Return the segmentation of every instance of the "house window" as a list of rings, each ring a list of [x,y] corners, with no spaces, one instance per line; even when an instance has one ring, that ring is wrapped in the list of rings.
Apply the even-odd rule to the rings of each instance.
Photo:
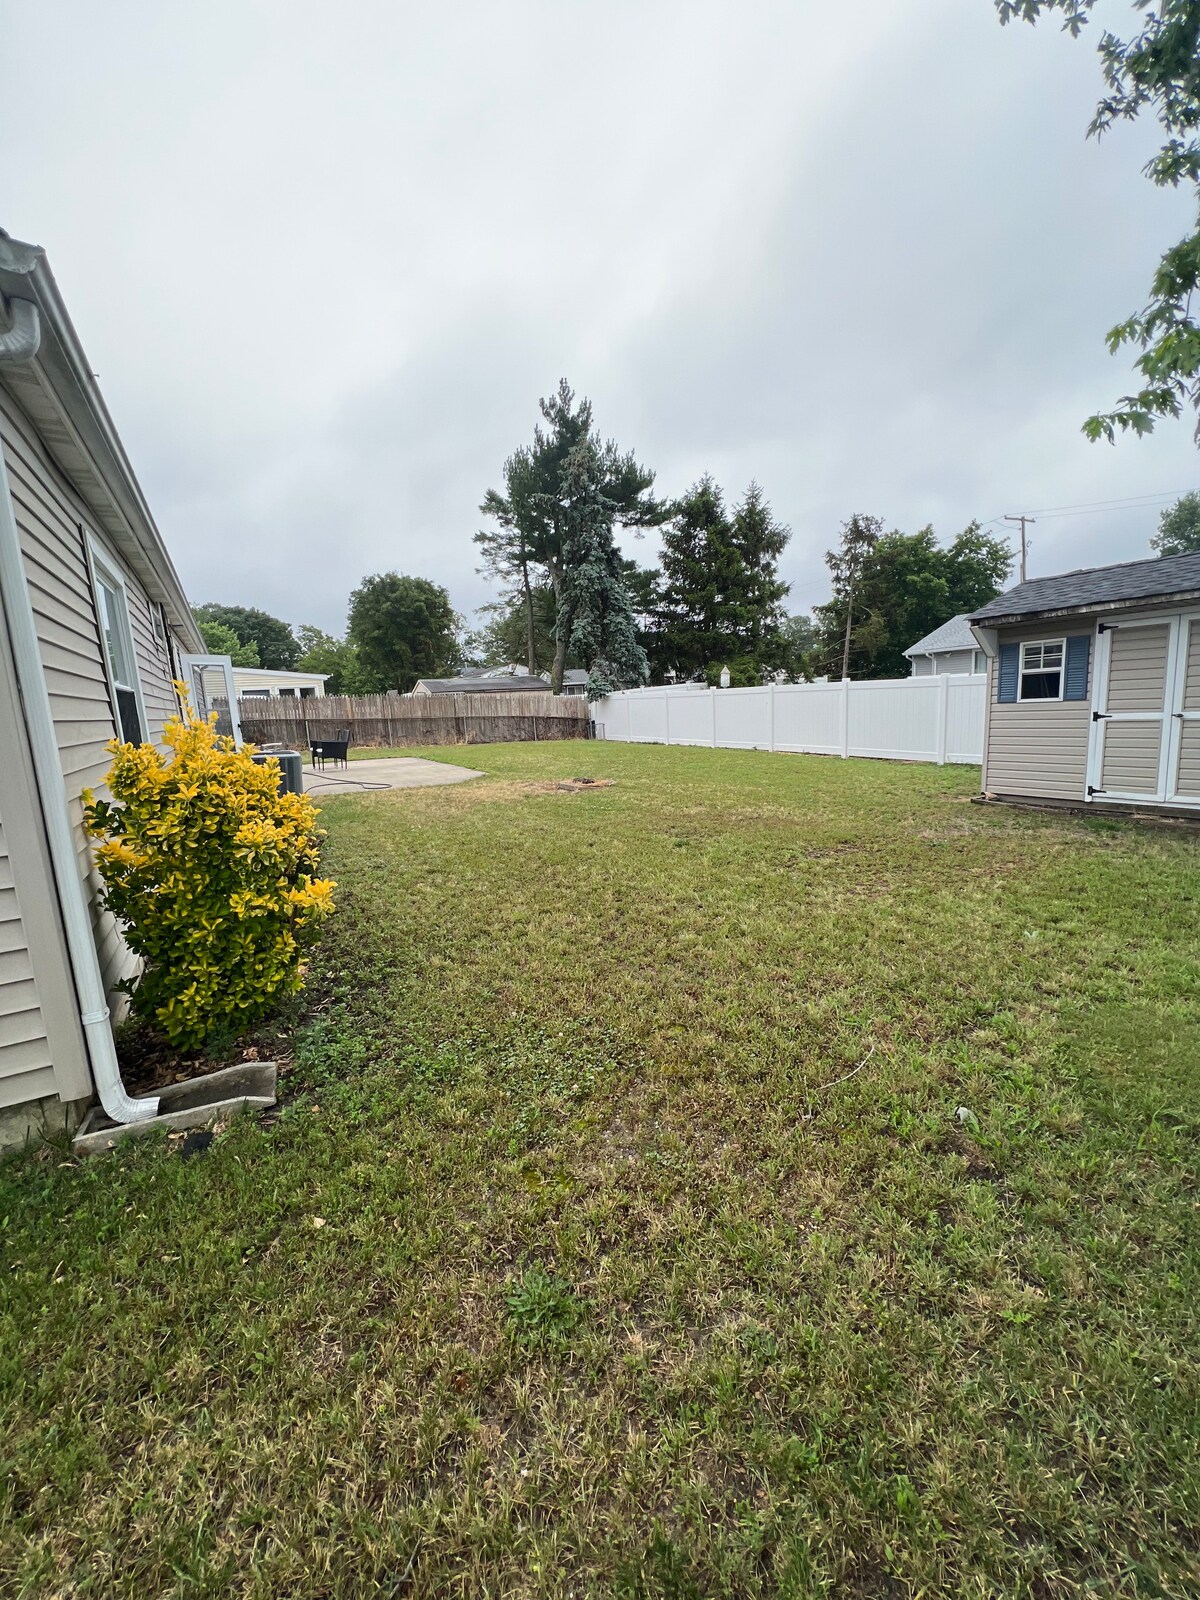
[[[1019,690],[1018,699],[1023,700],[1058,700],[1062,698],[1062,683],[1065,642],[1060,640],[1028,642],[1021,644]]]
[[[293,688],[281,688],[277,691],[280,698],[295,698],[296,693]]]
[[[300,698],[309,698],[316,697],[316,691],[314,687],[310,686],[300,687],[299,694]]]
[[[145,720],[127,599],[123,581],[94,544],[90,549],[97,610],[103,638],[106,666],[116,722],[122,741],[137,744],[145,741]]]

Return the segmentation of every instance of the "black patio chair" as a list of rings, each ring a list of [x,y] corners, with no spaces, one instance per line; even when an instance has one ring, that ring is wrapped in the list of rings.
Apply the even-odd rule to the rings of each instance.
[[[348,765],[348,750],[351,739],[351,729],[345,728],[338,730],[335,737],[311,740],[310,745],[313,766],[323,769],[328,759],[344,767]]]

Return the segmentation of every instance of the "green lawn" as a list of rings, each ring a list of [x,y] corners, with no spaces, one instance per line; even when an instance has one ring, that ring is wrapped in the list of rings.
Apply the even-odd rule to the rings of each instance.
[[[971,807],[977,771],[733,752],[567,743],[429,750],[489,775],[452,788],[330,799],[322,810],[341,909],[321,950],[278,1121],[237,1123],[197,1160],[144,1144],[78,1165],[58,1150],[0,1168],[6,1262],[0,1360],[0,1592],[9,1597],[660,1596],[1193,1597],[1200,1593],[1198,1431],[1200,924],[1195,834]],[[614,787],[570,795],[546,780],[582,774],[615,777]]]

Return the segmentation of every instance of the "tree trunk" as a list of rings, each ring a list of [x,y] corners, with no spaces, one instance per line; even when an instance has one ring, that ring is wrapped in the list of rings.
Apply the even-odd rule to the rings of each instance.
[[[573,613],[559,611],[556,631],[555,652],[551,675],[551,689],[554,694],[561,694],[565,667],[565,661],[573,618]]]
[[[555,612],[555,649],[551,672],[551,693],[561,694],[566,654],[573,617],[566,610],[562,596],[563,582],[563,573],[557,561],[547,562],[556,603]]]
[[[530,675],[534,675],[537,670],[533,599],[528,570],[528,564],[522,553],[521,564],[521,571],[526,621],[527,664]]]

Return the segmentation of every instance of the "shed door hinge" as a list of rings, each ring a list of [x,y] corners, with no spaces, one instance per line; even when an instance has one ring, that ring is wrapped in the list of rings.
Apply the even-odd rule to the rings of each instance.
[[[1108,720],[1111,716],[1111,714],[1098,711],[1093,711],[1092,716],[1093,723],[1100,720]]]
[[[1087,794],[1089,798],[1096,795],[1101,795],[1105,793],[1103,790],[1092,785],[1088,785],[1087,790]]]

